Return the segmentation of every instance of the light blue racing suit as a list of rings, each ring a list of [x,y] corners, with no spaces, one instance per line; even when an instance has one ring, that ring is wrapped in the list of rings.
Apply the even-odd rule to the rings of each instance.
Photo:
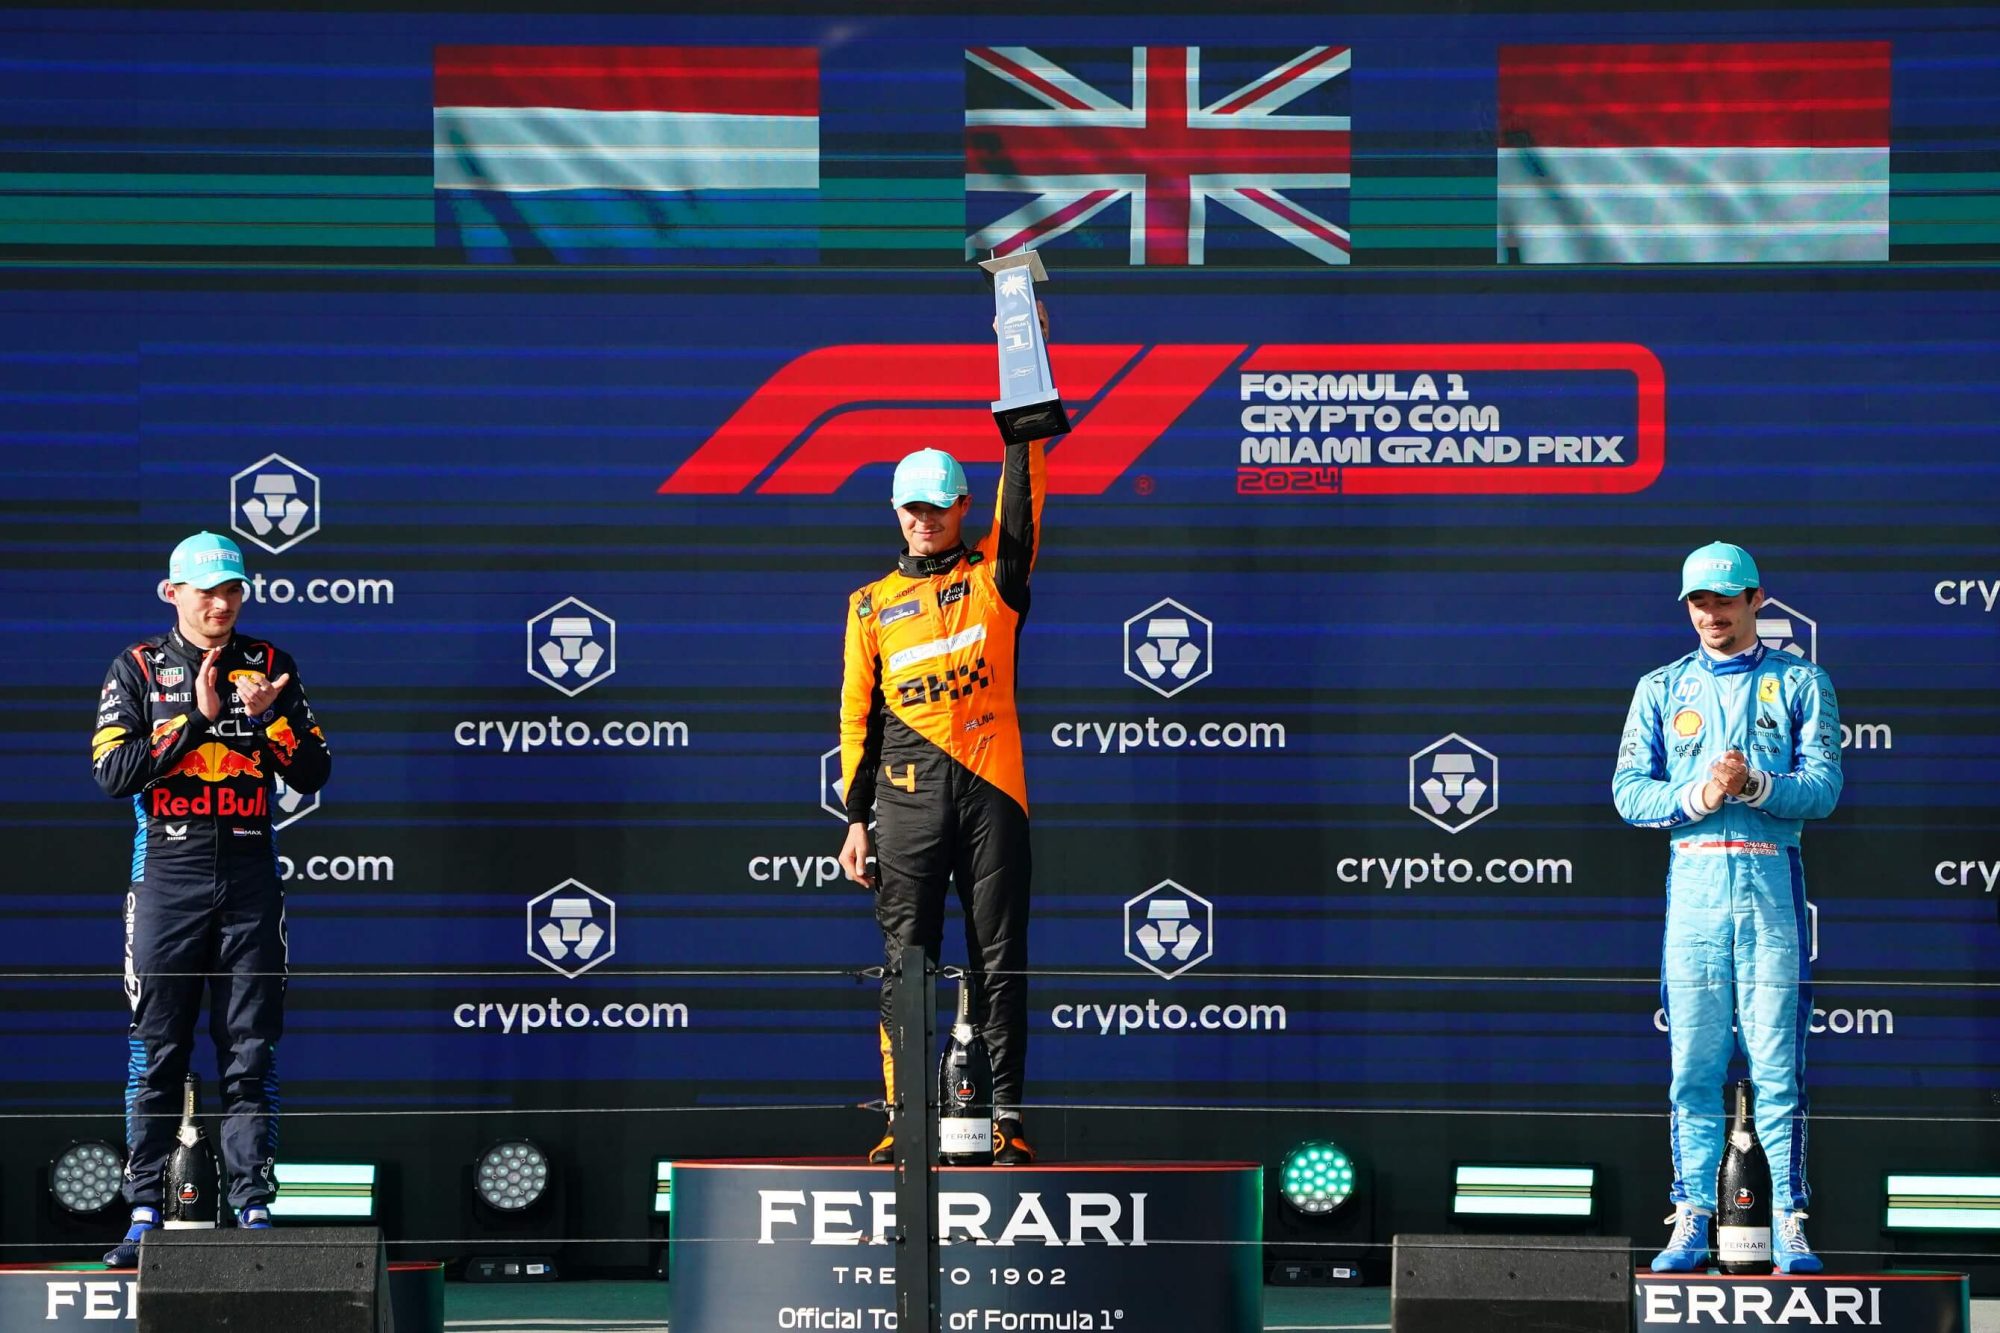
[[[1725,1140],[1722,1085],[1735,1046],[1731,1023],[1737,1024],[1755,1090],[1755,1129],[1769,1161],[1776,1209],[1807,1206],[1804,1048],[1811,1015],[1808,916],[1799,846],[1801,821],[1830,815],[1843,787],[1837,699],[1826,672],[1799,656],[1761,646],[1721,661],[1701,649],[1640,679],[1628,714],[1613,783],[1615,808],[1633,826],[1672,830],[1661,982],[1672,1060],[1670,1133],[1675,1175],[1672,1202],[1714,1210],[1717,1169]],[[1712,763],[1733,747],[1743,753],[1760,789],[1704,815],[1696,804]]]

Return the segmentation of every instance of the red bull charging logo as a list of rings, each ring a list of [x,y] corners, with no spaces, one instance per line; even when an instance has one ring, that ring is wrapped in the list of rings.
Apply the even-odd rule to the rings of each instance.
[[[281,763],[289,764],[297,750],[298,740],[288,720],[281,717],[265,729],[265,735],[272,743],[273,748],[272,753]]]

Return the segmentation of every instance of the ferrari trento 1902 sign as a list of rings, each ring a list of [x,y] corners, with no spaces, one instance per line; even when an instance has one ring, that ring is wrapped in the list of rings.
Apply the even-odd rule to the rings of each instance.
[[[1037,1167],[1004,1171],[944,1168],[939,1176],[940,1305],[947,1330],[1055,1329],[1099,1333],[1254,1333],[1261,1328],[1261,1167],[1249,1163]],[[774,1329],[895,1329],[895,1184],[893,1168],[786,1163],[676,1163],[673,1172],[671,1325],[714,1333],[762,1333]]]

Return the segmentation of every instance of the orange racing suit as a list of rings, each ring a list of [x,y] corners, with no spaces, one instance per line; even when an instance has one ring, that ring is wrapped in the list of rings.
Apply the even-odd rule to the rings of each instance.
[[[993,531],[978,545],[926,557],[900,555],[896,570],[852,595],[847,622],[841,717],[842,790],[851,822],[877,821],[875,913],[891,965],[904,945],[922,943],[935,957],[940,946],[947,884],[955,883],[964,917],[969,965],[977,980],[975,1019],[991,1054],[996,1118],[1019,1108],[1026,1043],[1026,980],[1030,855],[1022,740],[1015,700],[1017,642],[1029,607],[1029,587],[1045,492],[1045,455],[1040,441],[1006,447]],[[885,975],[881,997],[885,1081],[894,1100],[886,1034],[895,981]]]

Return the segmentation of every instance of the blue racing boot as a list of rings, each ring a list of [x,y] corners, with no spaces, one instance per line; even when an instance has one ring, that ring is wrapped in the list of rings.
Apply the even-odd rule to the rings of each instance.
[[[1823,1271],[1823,1263],[1813,1252],[1805,1236],[1802,1224],[1807,1215],[1804,1211],[1778,1210],[1773,1219],[1772,1249],[1775,1271],[1785,1274],[1813,1274]]]
[[[1709,1260],[1712,1214],[1688,1204],[1681,1204],[1667,1220],[1674,1223],[1674,1229],[1666,1247],[1650,1261],[1653,1272],[1689,1272],[1704,1268]]]
[[[160,1213],[155,1207],[139,1206],[132,1209],[130,1217],[130,1228],[121,1242],[104,1256],[104,1263],[111,1268],[131,1268],[136,1266],[141,1242],[145,1234],[160,1226]]]
[[[272,1225],[269,1210],[263,1206],[250,1206],[242,1210],[237,1216],[237,1226],[242,1229],[270,1229]]]

